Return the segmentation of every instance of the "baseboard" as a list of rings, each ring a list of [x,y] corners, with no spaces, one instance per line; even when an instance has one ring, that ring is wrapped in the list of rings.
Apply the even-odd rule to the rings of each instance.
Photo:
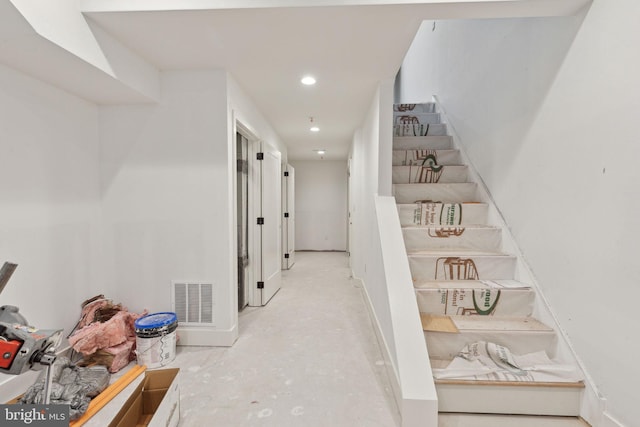
[[[607,412],[605,411],[603,414],[603,418],[602,427],[625,427],[623,424],[614,418]]]
[[[177,346],[195,346],[218,347],[229,347],[234,344],[238,337],[238,328],[236,323],[231,329],[225,330],[219,330],[211,328],[201,327],[178,326],[177,333],[178,339]]]
[[[403,405],[400,380],[393,364],[390,351],[381,329],[381,327],[368,293],[366,287],[361,279],[355,278],[352,271],[352,277],[359,282],[370,318],[372,322],[374,331],[384,360],[384,363],[389,381],[391,385],[397,409],[399,413]]]

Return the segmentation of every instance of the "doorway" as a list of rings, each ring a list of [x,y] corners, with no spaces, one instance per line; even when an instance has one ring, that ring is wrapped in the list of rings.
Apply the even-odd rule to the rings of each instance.
[[[249,142],[247,138],[240,133],[236,133],[237,183],[236,205],[237,219],[237,258],[238,280],[238,311],[242,310],[249,302],[250,283],[249,280],[249,269],[248,216],[249,181],[248,176],[249,167],[248,162],[248,156]]]

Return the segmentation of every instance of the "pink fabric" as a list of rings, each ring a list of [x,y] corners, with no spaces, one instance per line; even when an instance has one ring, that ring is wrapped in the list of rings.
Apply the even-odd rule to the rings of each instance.
[[[130,336],[129,325],[133,322],[129,321],[133,314],[125,311],[120,311],[110,319],[103,323],[95,322],[78,330],[69,338],[69,342],[75,350],[84,354],[89,355],[100,349],[112,347],[122,343]]]
[[[108,370],[112,373],[117,372],[124,367],[130,362],[134,347],[135,341],[130,340],[126,340],[126,341],[116,346],[103,349],[107,352],[115,356],[114,357],[110,367],[108,365]]]

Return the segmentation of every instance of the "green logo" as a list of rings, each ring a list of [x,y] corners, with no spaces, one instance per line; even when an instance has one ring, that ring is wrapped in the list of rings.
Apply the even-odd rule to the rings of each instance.
[[[491,300],[492,294],[490,290],[484,291],[484,297],[480,296],[480,303],[479,305],[476,296],[476,290],[473,290],[472,294],[474,307],[479,315],[490,315],[495,309],[500,298],[501,291],[497,290],[496,296],[494,301],[492,303]],[[480,291],[481,296],[483,291]]]

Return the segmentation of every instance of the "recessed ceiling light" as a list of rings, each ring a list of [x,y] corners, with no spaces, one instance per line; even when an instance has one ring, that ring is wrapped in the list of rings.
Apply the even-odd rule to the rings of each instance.
[[[323,155],[327,152],[324,150],[315,150],[318,155]]]
[[[310,128],[310,131],[313,132],[319,132],[320,128],[316,126],[314,126]]]
[[[312,76],[306,76],[301,79],[301,83],[305,85],[313,85],[316,83],[316,79]]]

